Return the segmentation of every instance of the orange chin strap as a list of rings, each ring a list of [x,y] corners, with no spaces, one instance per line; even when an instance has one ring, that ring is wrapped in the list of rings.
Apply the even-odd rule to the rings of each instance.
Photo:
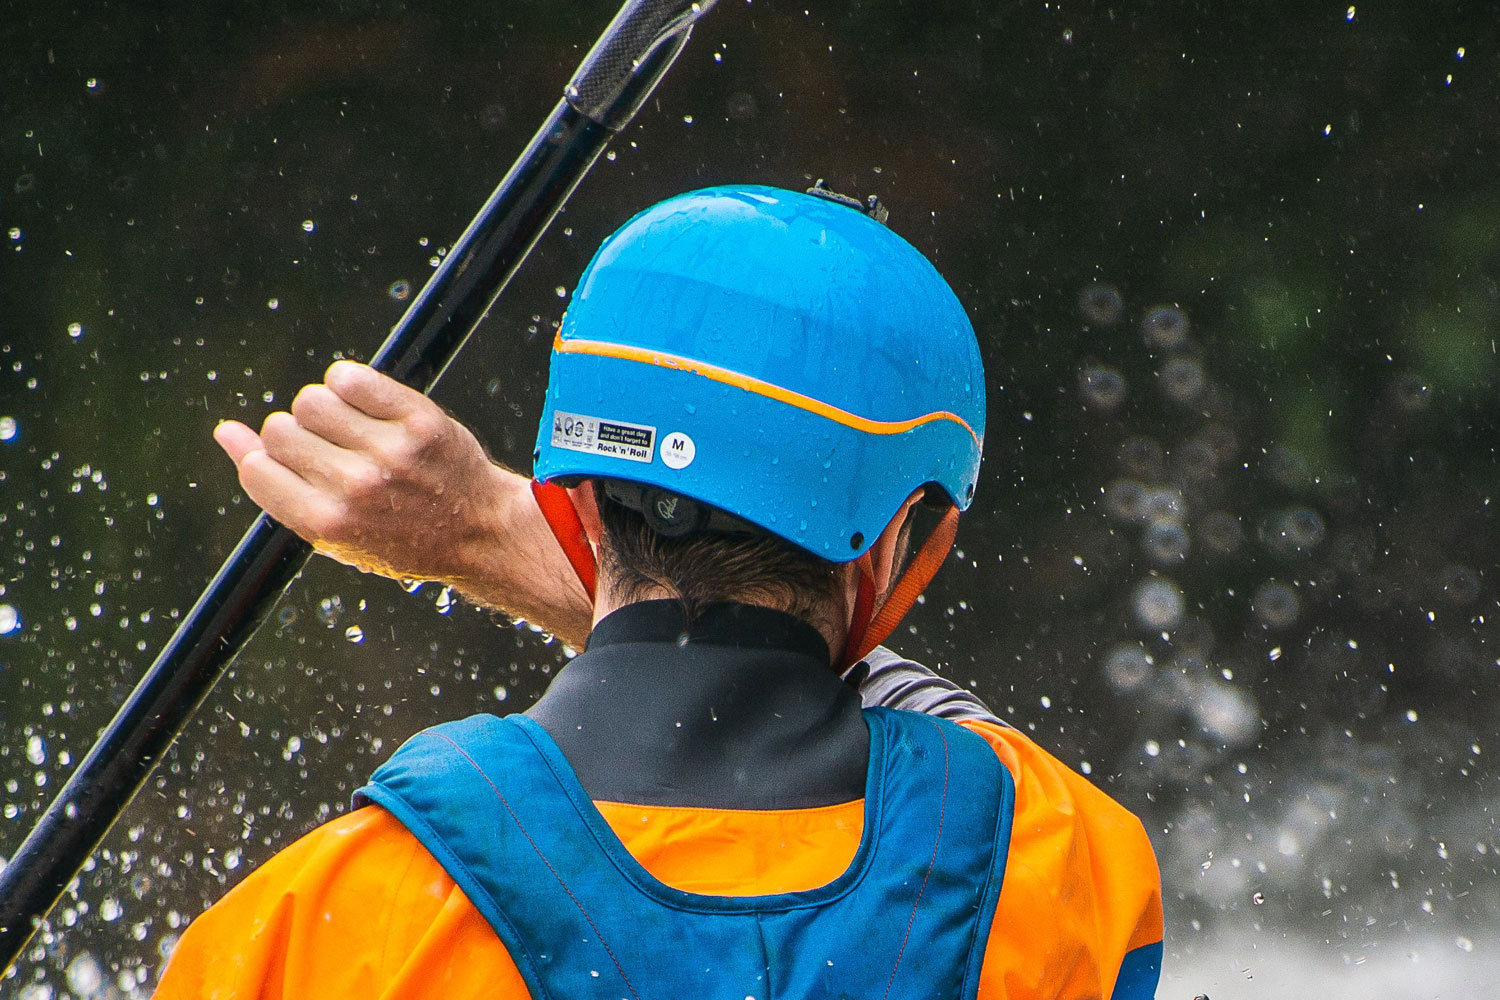
[[[531,491],[539,509],[592,602],[595,596],[596,586],[596,561],[582,522],[567,490],[557,484],[531,481]]]
[[[840,672],[847,672],[890,635],[931,581],[951,550],[956,534],[959,516],[958,508],[951,505],[916,554],[878,611],[874,611],[873,575],[868,552],[858,560],[859,585]]]

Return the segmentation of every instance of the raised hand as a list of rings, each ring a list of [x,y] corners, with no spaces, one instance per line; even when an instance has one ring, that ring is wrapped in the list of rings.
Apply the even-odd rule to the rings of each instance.
[[[472,599],[538,621],[575,643],[588,633],[589,602],[536,509],[524,478],[493,463],[472,433],[425,396],[359,363],[339,360],[327,370],[323,382],[306,386],[297,394],[289,410],[270,413],[258,433],[237,421],[222,422],[213,435],[235,463],[243,490],[268,513],[332,558],[387,577],[442,580]]]

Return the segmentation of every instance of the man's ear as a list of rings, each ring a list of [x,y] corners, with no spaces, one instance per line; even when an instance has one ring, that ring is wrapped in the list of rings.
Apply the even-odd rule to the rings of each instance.
[[[874,591],[877,596],[886,594],[891,588],[898,561],[902,555],[902,540],[913,506],[924,497],[925,490],[919,488],[906,499],[869,551],[870,565],[872,571]]]
[[[602,521],[598,510],[593,480],[586,480],[578,485],[567,490],[574,507],[578,514],[584,531],[591,545],[597,554],[602,533]]]

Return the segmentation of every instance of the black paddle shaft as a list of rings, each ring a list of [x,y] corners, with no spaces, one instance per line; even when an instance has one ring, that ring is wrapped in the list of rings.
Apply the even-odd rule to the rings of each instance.
[[[578,68],[563,98],[477,214],[374,357],[372,367],[428,393],[614,133],[629,122],[686,43],[692,27],[716,0],[628,0]],[[262,512],[238,544],[158,657],[0,874],[0,958],[9,970],[49,911],[188,720],[308,560],[313,547]]]

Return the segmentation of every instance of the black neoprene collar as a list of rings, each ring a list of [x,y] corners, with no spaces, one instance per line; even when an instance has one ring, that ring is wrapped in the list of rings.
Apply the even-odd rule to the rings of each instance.
[[[688,624],[677,601],[650,601],[624,606],[598,623],[584,652],[564,668],[541,699],[526,713],[549,731],[593,799],[647,804],[746,809],[807,808],[855,800],[863,795],[869,738],[857,694],[830,668],[827,644],[813,627],[782,612],[730,602],[711,606]]]
[[[595,627],[586,645],[587,651],[593,652],[610,645],[633,642],[705,643],[746,649],[777,650],[809,657],[826,664],[831,660],[826,640],[813,626],[782,612],[760,606],[731,602],[707,605],[692,622],[686,622],[681,603],[675,600],[648,600],[624,606],[602,619]]]

